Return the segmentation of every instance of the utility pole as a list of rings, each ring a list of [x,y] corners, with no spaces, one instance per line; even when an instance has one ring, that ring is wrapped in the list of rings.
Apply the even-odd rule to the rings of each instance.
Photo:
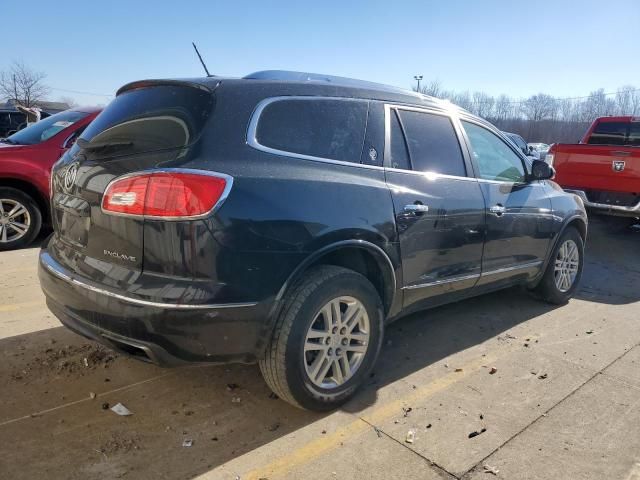
[[[423,76],[421,75],[414,75],[414,79],[417,81],[417,92],[420,93],[421,93],[420,88],[420,82],[423,78]]]

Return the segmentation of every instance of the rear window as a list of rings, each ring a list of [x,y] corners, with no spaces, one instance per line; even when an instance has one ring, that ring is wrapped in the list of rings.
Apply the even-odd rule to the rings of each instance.
[[[595,127],[588,140],[588,144],[599,145],[617,145],[621,146],[629,144],[628,141],[630,124],[626,122],[599,122]]]
[[[368,108],[368,103],[363,101],[340,99],[314,99],[293,99],[277,100],[267,105],[261,113],[255,134],[255,139],[259,145],[278,151],[319,158],[359,163],[363,146]]]
[[[84,148],[116,148],[118,154],[132,154],[142,152],[183,147],[191,144],[198,138],[213,108],[213,97],[210,92],[196,87],[167,85],[135,89],[118,95],[86,129],[80,137],[79,143]]]

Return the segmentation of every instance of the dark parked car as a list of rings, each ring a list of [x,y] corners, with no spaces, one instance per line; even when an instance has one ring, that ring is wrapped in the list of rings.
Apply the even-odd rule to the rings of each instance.
[[[548,302],[564,303],[573,295],[581,275],[587,219],[581,200],[549,181],[554,169],[542,161],[528,167],[524,156],[494,126],[450,104],[412,92],[343,78],[288,72],[260,72],[241,79],[153,80],[129,83],[83,133],[75,146],[53,167],[53,202],[54,234],[41,251],[39,275],[51,311],[71,330],[141,359],[169,366],[186,362],[258,362],[266,381],[281,398],[300,407],[319,410],[332,408],[349,398],[368,376],[379,353],[385,324],[407,313],[514,285],[526,285]]]
[[[14,108],[0,108],[0,138],[6,137],[18,131],[24,125],[26,125],[26,115]]]
[[[513,142],[520,151],[532,161],[540,159],[540,156],[536,149],[531,148],[523,138],[519,135],[514,133],[506,132],[502,132],[509,140]]]

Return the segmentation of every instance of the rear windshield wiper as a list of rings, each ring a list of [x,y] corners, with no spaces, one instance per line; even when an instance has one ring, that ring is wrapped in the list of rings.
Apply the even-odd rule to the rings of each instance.
[[[86,140],[82,139],[78,139],[77,142],[80,147],[86,150],[110,149],[115,148],[122,148],[129,147],[133,146],[133,142],[113,142],[91,143]]]
[[[18,143],[14,141],[9,138],[4,138],[0,140],[1,142],[6,143],[12,145],[18,145]]]

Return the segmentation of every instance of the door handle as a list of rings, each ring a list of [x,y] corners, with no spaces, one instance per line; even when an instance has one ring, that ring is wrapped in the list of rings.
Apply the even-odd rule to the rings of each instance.
[[[410,213],[423,213],[428,212],[429,208],[427,205],[421,204],[409,204],[404,206],[404,211]]]
[[[506,212],[506,208],[502,205],[500,204],[496,204],[498,205],[491,206],[489,210],[491,210],[489,211],[497,216],[500,216],[504,214]]]

